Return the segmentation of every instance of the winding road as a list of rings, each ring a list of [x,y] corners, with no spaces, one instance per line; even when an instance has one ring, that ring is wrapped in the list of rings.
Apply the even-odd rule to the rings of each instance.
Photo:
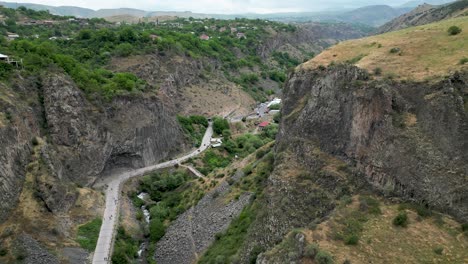
[[[170,167],[183,162],[199,154],[209,148],[211,138],[213,133],[212,122],[210,122],[204,136],[200,147],[194,151],[182,157],[173,160],[158,164],[123,173],[113,176],[107,184],[106,195],[106,201],[104,214],[102,224],[92,262],[94,264],[106,264],[111,262],[115,233],[118,223],[120,203],[120,191],[123,183],[131,178],[144,175],[156,170]]]

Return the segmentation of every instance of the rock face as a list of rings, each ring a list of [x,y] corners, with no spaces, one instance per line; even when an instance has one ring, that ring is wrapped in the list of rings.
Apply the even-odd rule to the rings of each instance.
[[[18,103],[18,101],[27,98],[34,100],[37,98],[37,87],[31,82],[26,80],[22,82],[16,82],[10,87],[0,87],[5,93],[0,99],[0,178],[0,221],[2,221],[13,207],[21,191],[25,173],[25,167],[29,162],[32,145],[31,140],[33,136],[40,133],[40,121],[39,116],[35,113],[40,112],[37,104],[28,104]]]
[[[379,28],[376,33],[379,34],[402,29],[414,26],[418,26],[435,22],[455,17],[460,16],[466,15],[468,11],[468,0],[460,0],[449,4],[441,6],[437,6],[426,4],[421,5],[412,11],[402,15],[383,25]]]
[[[230,189],[230,185],[226,182],[223,183],[213,191],[204,196],[196,206],[188,210],[177,218],[177,219],[168,229],[164,237],[156,244],[155,259],[157,263],[166,264],[176,263],[185,264],[195,263],[198,255],[208,248],[215,239],[215,235],[227,229],[232,220],[240,214],[242,210],[251,200],[252,194],[245,193],[237,199],[225,205],[224,196]],[[237,182],[244,174],[239,171],[234,178]]]
[[[353,66],[338,65],[323,69],[296,72],[286,85],[282,114],[283,118],[277,140],[275,169],[269,180],[263,204],[265,208],[254,223],[242,254],[242,261],[246,262],[260,252],[267,250],[282,240],[291,229],[303,227],[315,222],[321,222],[334,207],[336,199],[345,194],[350,195],[360,188],[370,188],[389,196],[395,196],[452,214],[462,221],[468,221],[468,188],[465,184],[468,176],[468,119],[466,105],[468,94],[468,73],[456,74],[439,83],[405,83],[371,80],[365,71]]]
[[[58,264],[60,263],[56,256],[55,256],[50,253],[45,249],[41,247],[39,243],[28,235],[24,234],[17,239],[17,244],[18,248],[17,249],[20,255],[24,257],[23,263],[28,264]]]
[[[28,101],[21,97],[21,86],[12,93],[17,97],[11,100],[14,104],[4,111],[10,111],[12,116],[11,121],[0,127],[0,141],[5,148],[0,149],[0,176],[2,184],[0,198],[1,216],[5,216],[16,203],[24,178],[24,169],[30,156],[33,136],[47,137],[46,144],[41,149],[41,159],[47,170],[47,176],[36,179],[37,197],[43,200],[48,210],[52,212],[66,212],[73,203],[76,195],[74,188],[75,184],[90,185],[99,178],[117,168],[137,168],[156,163],[186,149],[184,134],[175,117],[174,111],[155,96],[139,95],[115,97],[111,102],[96,104],[91,103],[69,77],[59,72],[52,72],[41,80],[29,85],[29,90],[23,94],[38,94],[28,99],[33,107],[20,106]]]
[[[369,81],[366,73],[358,68],[347,66],[339,66],[323,71],[297,73],[289,82],[286,94],[283,113],[285,117],[279,137],[280,143],[296,137],[315,141],[323,151],[354,164],[365,176],[367,181],[376,188],[389,194],[395,194],[453,214],[464,220],[468,220],[468,187],[461,184],[466,181],[468,169],[468,116],[464,105],[468,91],[468,74],[457,74],[437,84],[423,83],[388,83],[377,81]]]

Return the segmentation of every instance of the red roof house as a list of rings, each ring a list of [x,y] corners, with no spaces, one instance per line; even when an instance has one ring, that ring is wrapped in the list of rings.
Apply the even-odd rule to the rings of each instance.
[[[209,40],[210,38],[208,35],[204,34],[203,33],[200,37],[201,40]]]
[[[260,129],[261,128],[264,128],[268,126],[270,123],[266,121],[259,124]]]

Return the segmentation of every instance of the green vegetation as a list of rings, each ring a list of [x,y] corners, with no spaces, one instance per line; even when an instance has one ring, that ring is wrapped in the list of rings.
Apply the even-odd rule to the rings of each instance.
[[[97,218],[83,225],[79,226],[76,240],[80,245],[83,248],[89,251],[93,251],[95,249],[97,242],[100,230],[102,224],[102,220],[98,218]]]
[[[408,223],[408,217],[406,212],[402,211],[403,212],[399,212],[397,216],[393,219],[393,224],[396,226],[407,227]]]
[[[359,196],[359,210],[354,210],[348,211],[345,215],[337,220],[337,223],[341,226],[334,230],[334,238],[338,240],[342,240],[346,245],[358,245],[363,229],[364,224],[368,221],[371,216],[376,216],[381,214],[380,204],[379,201],[369,196]],[[344,204],[350,204],[349,199],[344,197]]]
[[[150,242],[157,242],[165,233],[166,227],[182,213],[195,204],[203,197],[204,192],[184,170],[177,170],[170,173],[165,171],[161,173],[157,172],[143,177],[140,183],[140,191],[148,193],[152,201],[148,206],[151,218],[149,230]],[[133,198],[137,195],[134,192]]]
[[[382,73],[382,68],[378,67],[374,69],[374,73],[375,75],[380,76]]]
[[[462,32],[462,29],[460,27],[456,26],[452,26],[446,31],[450,34],[448,35],[454,36],[452,35],[457,35]]]
[[[435,248],[433,249],[435,250],[433,250],[435,254],[440,255],[444,254],[443,253],[444,248],[439,246]]]
[[[235,263],[238,258],[238,254],[243,242],[246,237],[249,227],[256,217],[259,210],[259,204],[254,200],[252,204],[244,208],[239,217],[233,220],[226,231],[216,236],[216,242],[211,245],[200,259],[198,263]],[[256,194],[256,198],[262,196],[266,181],[273,168],[274,157],[270,147],[268,154],[265,153],[256,165],[249,163],[250,173],[244,177],[242,181],[236,182],[232,188],[231,193],[234,197],[239,197],[241,193],[249,191]],[[255,252],[261,253],[262,249],[258,247]],[[256,257],[258,255],[253,253],[251,255]]]
[[[230,127],[228,121],[225,119],[220,117],[217,117],[213,118],[213,132],[217,134],[218,135],[222,135],[223,131],[227,129],[227,130],[231,128]]]
[[[346,63],[353,64],[355,64],[361,60],[366,56],[368,55],[364,54],[359,54],[358,56],[354,57],[351,59],[346,61]]]
[[[334,263],[333,256],[331,255],[327,252],[323,251],[319,251],[316,255],[314,259],[319,264],[332,264]]]
[[[256,217],[257,208],[254,208],[254,205],[249,205],[242,211],[238,218],[234,219],[231,223],[227,231],[221,234],[217,235],[217,239],[215,243],[210,247],[200,259],[198,263],[202,264],[203,263],[217,264],[226,263],[234,263],[237,258],[237,254],[247,234],[248,229],[250,225]]]
[[[281,109],[281,105],[279,104],[274,104],[270,106],[269,109],[272,110],[280,110]]]
[[[181,116],[176,117],[184,130],[190,137],[195,147],[199,147],[201,144],[204,135],[208,126],[208,119],[202,116],[198,116],[194,115],[194,116],[185,117]]]
[[[211,61],[218,61],[226,77],[230,80],[237,83],[256,100],[263,102],[272,91],[264,89],[259,83],[260,77],[270,78],[280,84],[285,81],[287,69],[300,63],[288,54],[277,52],[271,55],[278,64],[270,65],[258,55],[258,50],[271,35],[271,31],[282,32],[295,32],[296,26],[261,20],[237,19],[233,22],[228,20],[204,19],[194,21],[194,19],[177,19],[168,23],[161,23],[143,22],[136,24],[119,26],[101,19],[77,19],[69,21],[67,17],[54,16],[45,11],[37,11],[21,8],[17,10],[0,7],[0,14],[5,17],[5,25],[0,25],[0,33],[14,32],[20,35],[19,39],[9,42],[0,37],[0,52],[19,58],[24,59],[24,68],[17,69],[6,64],[0,64],[0,79],[8,79],[13,71],[20,71],[25,75],[37,75],[53,68],[62,68],[89,97],[95,100],[109,100],[118,95],[146,92],[155,92],[157,88],[146,83],[132,74],[113,72],[106,70],[112,58],[136,55],[156,54],[160,56],[177,55],[196,59],[206,63],[205,70],[211,73]],[[247,38],[238,38],[236,34],[230,32],[230,27],[238,27]],[[212,36],[210,40],[206,41],[199,38],[202,33]],[[33,25],[24,22],[29,20],[39,20]],[[44,24],[42,20],[52,20],[53,23]],[[257,67],[261,71],[253,71]],[[222,32],[222,28],[228,29]]]
[[[398,206],[398,210],[400,211],[407,210],[407,209],[415,211],[418,215],[419,216],[425,218],[432,216],[433,214],[432,210],[423,205],[419,204],[411,203],[403,203]]]
[[[119,226],[117,230],[116,240],[115,241],[113,254],[111,259],[113,264],[125,264],[130,263],[138,257],[139,242],[129,235],[123,227]]]
[[[468,62],[468,58],[466,57],[465,57],[461,59],[460,60],[459,64],[462,65],[467,64]]]
[[[400,52],[402,50],[399,48],[395,47],[391,49],[390,48],[390,53],[395,54]]]

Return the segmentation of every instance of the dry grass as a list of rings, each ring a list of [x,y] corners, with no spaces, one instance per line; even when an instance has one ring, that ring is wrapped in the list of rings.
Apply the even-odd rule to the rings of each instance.
[[[398,205],[380,205],[382,215],[369,216],[369,220],[365,224],[358,245],[346,246],[343,242],[332,239],[331,235],[338,225],[336,221],[353,210],[358,210],[357,199],[355,196],[351,205],[337,209],[329,220],[317,226],[314,231],[310,230],[306,231],[308,241],[318,243],[322,249],[329,252],[335,256],[336,263],[343,263],[346,259],[354,263],[468,263],[468,237],[461,234],[460,224],[447,216],[442,216],[443,224],[436,223],[437,216],[421,219],[415,212],[408,210],[409,223],[407,228],[395,227],[392,223],[393,218],[398,214]],[[439,247],[443,247],[443,252],[440,256],[433,251]]]
[[[357,61],[354,64],[371,72],[378,68],[382,68],[382,76],[392,76],[398,79],[411,79],[416,80],[437,79],[451,72],[462,69],[467,69],[468,65],[462,65],[458,62],[464,57],[468,57],[468,17],[465,16],[440,22],[406,29],[361,39],[343,42],[326,50],[310,61],[301,66],[303,68],[314,68],[320,65],[326,65],[335,62]],[[455,36],[449,36],[447,30],[451,25],[455,25],[463,29],[463,32]],[[390,53],[391,48],[398,48],[400,52]],[[362,55],[366,55],[359,60],[355,60]]]

